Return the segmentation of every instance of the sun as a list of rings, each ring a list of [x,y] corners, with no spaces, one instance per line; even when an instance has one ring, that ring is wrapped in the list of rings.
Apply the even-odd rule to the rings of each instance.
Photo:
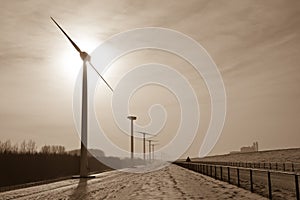
[[[69,48],[65,48],[65,49],[60,55],[60,64],[62,67],[62,73],[66,76],[73,80],[75,79],[79,71],[82,66],[82,61],[78,52],[70,45],[71,46]],[[101,42],[95,39],[94,40],[90,39],[81,39],[76,42],[82,51],[85,51],[90,54]],[[69,45],[67,42],[66,45]]]

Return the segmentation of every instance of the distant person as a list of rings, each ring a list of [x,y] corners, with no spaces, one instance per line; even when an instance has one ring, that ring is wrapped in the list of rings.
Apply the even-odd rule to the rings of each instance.
[[[189,155],[186,160],[186,162],[191,162],[191,158],[190,160]]]

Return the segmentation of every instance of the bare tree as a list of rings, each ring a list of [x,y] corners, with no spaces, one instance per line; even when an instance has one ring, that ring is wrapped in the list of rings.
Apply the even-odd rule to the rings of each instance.
[[[11,148],[11,152],[14,153],[18,153],[19,151],[19,147],[17,142],[16,144],[14,144]]]
[[[16,143],[17,144],[12,144],[10,140],[6,140],[5,142],[1,142],[0,140],[0,153],[18,153],[18,144]]]
[[[0,140],[0,153],[3,153],[4,151],[4,146],[2,142]]]
[[[65,154],[65,148],[64,146],[56,145],[45,145],[41,148],[40,152],[42,153],[49,154]]]
[[[65,154],[65,147],[63,146],[58,146],[58,154]]]
[[[20,145],[19,153],[26,153],[26,142],[24,139]]]
[[[42,147],[41,148],[40,152],[46,154],[50,154],[51,152],[51,150],[50,145],[45,145]]]
[[[2,142],[1,147],[1,151],[4,153],[8,153],[12,151],[12,147],[11,142],[10,140],[6,140],[5,142]]]
[[[33,140],[29,140],[26,145],[26,153],[30,153],[31,154],[36,153],[37,148],[36,144]]]

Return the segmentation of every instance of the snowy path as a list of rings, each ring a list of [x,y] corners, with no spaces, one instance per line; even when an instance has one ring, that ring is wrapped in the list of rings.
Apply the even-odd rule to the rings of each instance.
[[[234,186],[223,182],[218,181],[175,165],[171,165],[169,166],[157,171],[141,174],[137,174],[114,171],[99,174],[93,179],[84,180],[72,179],[38,186],[0,193],[0,199],[6,200],[11,199],[31,199],[29,200],[40,199],[46,200],[55,199],[129,199],[188,199],[253,199],[257,200],[265,198]]]

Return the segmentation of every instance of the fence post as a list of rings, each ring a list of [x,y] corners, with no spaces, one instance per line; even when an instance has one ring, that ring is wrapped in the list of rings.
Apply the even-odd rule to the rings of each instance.
[[[222,167],[221,165],[220,168],[220,180],[223,180]]]
[[[239,188],[240,186],[240,177],[239,168],[237,168],[237,184]]]
[[[276,170],[278,170],[278,163],[276,161]]]
[[[295,177],[295,183],[296,195],[296,199],[299,200],[300,200],[299,193],[299,187],[298,176],[296,172]]]
[[[227,168],[228,174],[228,183],[230,183],[230,167]]]
[[[283,171],[286,171],[285,163],[283,163]]]
[[[212,165],[210,165],[210,175],[212,178]]]
[[[292,163],[292,170],[294,173],[294,163]]]
[[[217,169],[216,165],[214,166],[215,170],[215,179],[217,179],[217,171],[216,167]]]
[[[269,165],[269,169],[272,169],[272,166],[270,162]]]
[[[250,191],[253,192],[253,182],[252,169],[250,169]]]
[[[210,166],[208,164],[207,169],[207,175],[210,176]]]
[[[269,195],[269,199],[272,199],[272,191],[271,182],[271,178],[270,171],[268,171],[268,185]]]

